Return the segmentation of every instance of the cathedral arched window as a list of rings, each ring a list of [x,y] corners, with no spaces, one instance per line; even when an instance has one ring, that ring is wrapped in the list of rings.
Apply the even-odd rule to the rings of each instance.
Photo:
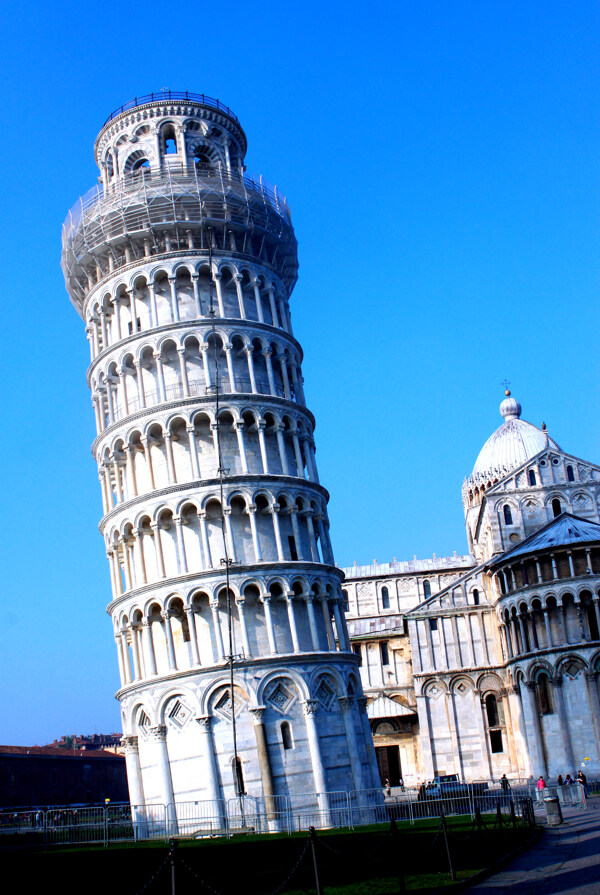
[[[548,674],[544,672],[540,672],[537,677],[535,684],[536,699],[539,713],[543,715],[551,714],[554,712],[550,691],[550,682]]]
[[[429,580],[425,579],[423,582],[423,588],[424,598],[426,599],[430,597],[431,595],[431,586]]]
[[[512,514],[510,506],[507,504],[503,508],[504,518],[506,525],[512,525],[513,523]]]
[[[349,611],[349,598],[347,590],[343,589],[342,592],[342,598],[344,611],[347,612]]]
[[[480,603],[480,599],[479,592],[477,588],[475,588],[472,593],[473,599],[473,604],[475,605],[479,605]]]
[[[573,467],[569,464],[566,468],[567,475],[567,479],[569,482],[573,482],[575,480]]]
[[[536,486],[536,483],[537,484],[535,471],[533,469],[529,469],[531,470],[528,470],[528,481],[530,486]]]
[[[553,516],[556,517],[562,513],[562,509],[561,502],[557,497],[552,500],[552,506]]]
[[[503,740],[504,714],[501,701],[494,693],[489,693],[485,698],[484,702],[486,723],[492,753],[500,753],[504,751]]]
[[[486,709],[487,721],[489,727],[497,727],[499,718],[497,700],[495,694],[489,694],[485,699],[485,705]]]
[[[387,586],[383,586],[381,591],[382,607],[384,609],[389,609],[390,607],[389,590]]]
[[[289,750],[293,748],[293,744],[290,724],[285,721],[281,725],[281,732],[282,742],[284,750]]]

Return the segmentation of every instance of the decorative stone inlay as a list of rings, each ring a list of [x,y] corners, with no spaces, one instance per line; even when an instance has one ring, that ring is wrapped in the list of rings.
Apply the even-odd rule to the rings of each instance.
[[[296,698],[294,693],[284,685],[283,681],[277,681],[273,688],[267,697],[266,702],[272,708],[282,714],[286,714],[289,710]]]
[[[573,661],[569,661],[564,665],[562,667],[562,671],[568,678],[572,680],[576,678],[582,670],[582,666],[577,663]]]
[[[170,722],[179,729],[182,729],[190,719],[192,714],[190,710],[177,698],[170,705],[166,714]]]
[[[149,735],[151,724],[150,720],[146,713],[142,710],[141,710],[138,717],[138,728],[145,740]]]
[[[397,588],[399,592],[406,593],[414,589],[415,587],[415,578],[400,578],[397,583]]]
[[[332,687],[328,684],[326,680],[322,679],[315,694],[316,698],[323,706],[326,710],[330,710],[332,706],[333,700],[335,697],[335,692]]]
[[[229,688],[227,688],[219,696],[214,706],[215,713],[230,723],[232,719],[232,705],[231,692]],[[242,708],[242,703],[236,693],[235,706],[235,715],[238,716]]]
[[[496,692],[500,692],[502,687],[501,683],[495,675],[484,675],[481,679],[479,683],[478,688],[482,693],[492,690]]]

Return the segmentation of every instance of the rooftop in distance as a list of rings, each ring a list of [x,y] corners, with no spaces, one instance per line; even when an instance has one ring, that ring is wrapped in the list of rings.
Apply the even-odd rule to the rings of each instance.
[[[405,561],[399,561],[395,560],[391,563],[375,563],[364,565],[357,565],[342,568],[346,578],[352,578],[369,577],[379,575],[389,575],[407,573],[428,572],[439,569],[458,568],[475,565],[474,559],[469,555],[455,555],[447,557],[435,557],[424,559],[416,559]]]

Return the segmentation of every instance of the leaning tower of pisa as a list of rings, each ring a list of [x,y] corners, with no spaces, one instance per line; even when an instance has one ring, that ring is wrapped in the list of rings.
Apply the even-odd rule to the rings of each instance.
[[[100,525],[110,567],[113,596],[107,609],[112,620],[121,681],[119,690],[131,801],[134,806],[164,806],[172,822],[181,825],[191,804],[202,805],[212,825],[243,797],[273,819],[280,803],[312,804],[326,815],[332,809],[330,792],[377,788],[379,780],[356,658],[350,649],[340,587],[329,538],[326,489],[319,483],[313,439],[314,419],[304,400],[301,349],[292,332],[289,299],[297,277],[297,246],[286,199],[263,181],[245,176],[246,137],[236,116],[223,104],[204,95],[164,92],[135,99],[110,115],[94,143],[101,182],[77,202],[64,223],[62,264],[70,298],[84,321],[92,355],[88,375],[97,428],[92,454],[97,462],[104,513]]]

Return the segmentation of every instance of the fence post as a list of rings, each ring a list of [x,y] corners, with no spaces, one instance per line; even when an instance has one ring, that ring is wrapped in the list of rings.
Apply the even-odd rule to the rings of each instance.
[[[478,804],[475,809],[475,818],[479,834],[480,833],[482,832],[482,820],[480,807]]]
[[[409,821],[411,825],[414,825],[414,818],[413,805],[412,798],[410,798],[410,793],[408,802],[409,806]]]
[[[390,822],[390,832],[392,836],[392,840],[395,853],[395,856],[400,853],[399,835],[395,819],[393,817]],[[398,890],[401,895],[405,895],[406,891],[406,885],[404,875],[401,869],[399,867],[398,874]]]
[[[446,820],[444,813],[442,811],[441,817],[441,821],[442,829],[444,836],[445,845],[448,859],[449,869],[452,881],[456,881],[456,873],[453,867],[451,857],[447,833]]]
[[[503,825],[503,819],[501,810],[500,803],[501,802],[497,801],[496,806],[496,816],[500,831],[502,829]]]
[[[171,869],[171,895],[176,895],[176,882],[175,859],[175,851],[177,846],[177,842],[175,839],[171,839],[169,843],[170,847],[169,854],[169,858]]]
[[[316,850],[316,832],[314,826],[309,826],[309,832],[313,861],[315,880],[316,895],[322,895],[322,891],[320,882]]]

